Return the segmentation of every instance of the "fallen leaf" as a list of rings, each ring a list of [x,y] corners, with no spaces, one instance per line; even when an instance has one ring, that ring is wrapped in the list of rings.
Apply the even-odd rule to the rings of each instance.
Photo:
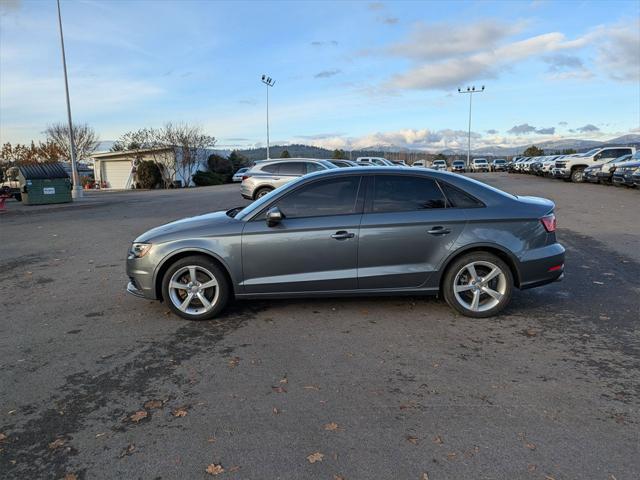
[[[555,480],[555,477],[553,477],[549,475],[545,475],[545,480]]]
[[[314,390],[319,391],[320,389],[320,388],[314,385],[308,385],[303,387],[303,388],[309,390]]]
[[[538,333],[536,330],[532,329],[527,329],[525,332],[525,334],[529,337],[534,337],[538,335]]]
[[[0,441],[2,441],[6,440],[7,436],[3,433],[0,433]]]
[[[450,460],[456,459],[455,458],[457,454],[454,452],[450,452],[447,454],[447,458]]]
[[[535,444],[528,442],[525,444],[528,449],[532,450],[536,450],[536,448],[537,448]]]
[[[335,475],[334,473],[333,479],[336,480],[346,480],[345,477],[344,477],[340,475]]]
[[[78,477],[77,476],[75,473],[69,473],[64,476],[64,480],[77,480]]]
[[[282,384],[287,384],[288,382],[288,380],[286,376],[284,377],[280,380],[281,385]]]
[[[240,361],[240,357],[238,357],[236,356],[229,360],[228,363],[229,368],[234,368],[238,365]]]
[[[184,408],[186,407],[178,407],[172,411],[172,415],[175,417],[185,417],[187,414],[187,410]]]
[[[439,445],[441,445],[443,444],[443,440],[442,439],[438,434],[435,438],[434,436],[433,442]]]
[[[63,438],[57,438],[57,439],[50,443],[49,442],[48,448],[52,450],[54,450],[63,446],[65,442],[65,439]]]
[[[312,464],[317,462],[321,462],[324,456],[323,454],[319,452],[316,452],[311,454],[306,457],[310,464],[311,463]]]
[[[338,424],[334,422],[331,422],[324,425],[324,429],[330,431],[335,431],[339,429],[339,428]]]
[[[406,438],[407,441],[415,445],[417,445],[418,441],[418,438],[410,435],[409,434]]]
[[[130,455],[136,450],[135,444],[130,444],[121,452],[120,457],[121,458]]]
[[[272,390],[277,393],[287,393],[287,391],[285,387],[279,386],[272,386]]]
[[[106,435],[106,432],[102,432],[97,434],[96,433],[95,438],[98,438],[102,436]]]
[[[141,421],[142,419],[147,418],[148,414],[146,410],[142,410],[136,412],[130,416],[130,420],[133,422],[137,423]]]
[[[214,443],[216,442],[216,438],[212,436],[207,439],[208,444],[209,443]]]
[[[163,404],[163,402],[159,400],[153,399],[154,400],[149,400],[143,404],[144,408],[149,410],[162,408]]]
[[[276,415],[280,414],[280,410],[278,408],[274,407],[273,406],[272,413]]]
[[[220,474],[224,472],[224,469],[221,464],[209,464],[206,469],[206,473],[207,473],[214,476]]]
[[[530,464],[527,466],[527,470],[530,472],[534,472],[537,468],[538,467],[534,464]]]
[[[421,480],[429,480],[429,477],[427,473],[425,471],[422,475]]]
[[[230,467],[228,471],[230,472],[234,472],[239,471],[241,467],[237,465]]]

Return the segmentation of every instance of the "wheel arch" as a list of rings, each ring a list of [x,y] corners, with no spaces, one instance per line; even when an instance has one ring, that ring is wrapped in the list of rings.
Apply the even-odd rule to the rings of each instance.
[[[155,271],[153,284],[155,294],[157,299],[163,300],[162,289],[162,281],[165,274],[172,264],[181,259],[190,256],[202,256],[206,257],[220,267],[227,279],[229,285],[231,297],[235,295],[235,286],[229,269],[225,262],[218,256],[212,252],[208,250],[200,248],[185,248],[171,253],[164,258],[159,264]]]
[[[492,253],[505,262],[511,271],[514,281],[514,285],[519,289],[521,284],[520,273],[518,267],[518,260],[513,254],[503,247],[495,244],[473,244],[455,251],[444,261],[443,266],[439,269],[440,273],[440,276],[438,280],[439,291],[442,291],[442,283],[446,275],[445,275],[452,263],[463,255],[474,252],[483,252]]]
[[[259,187],[255,188],[252,196],[255,201],[257,199],[257,195],[259,191],[266,189],[270,191],[276,190],[274,189],[277,188],[273,186],[268,184],[263,184],[265,185],[260,185]]]
[[[578,168],[583,168],[583,169],[588,167],[590,165],[584,164],[576,164],[571,166],[571,171],[573,171],[577,169]]]

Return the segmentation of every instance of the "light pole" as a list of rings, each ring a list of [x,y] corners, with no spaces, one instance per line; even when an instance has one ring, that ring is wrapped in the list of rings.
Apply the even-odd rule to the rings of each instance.
[[[482,93],[485,89],[484,85],[479,89],[477,91],[475,86],[467,87],[465,91],[458,87],[458,93],[469,94],[469,100],[470,98],[469,107],[468,134],[468,144],[467,157],[466,168],[469,169],[470,167],[470,162],[471,140],[471,117],[472,101],[472,97],[474,93]]]
[[[60,1],[57,0],[57,5],[59,26],[61,45],[62,59],[64,76],[67,111],[69,130],[70,152],[71,159],[72,179],[73,184],[72,193],[72,198],[79,199],[83,197],[83,191],[79,179],[76,162],[76,155],[75,142],[73,130],[69,93],[65,51],[61,18]]]
[[[267,103],[266,101],[267,124],[267,159],[271,158],[270,157],[270,153],[269,148],[270,148],[269,141],[269,88],[275,86],[275,80],[274,80],[266,75],[262,75],[261,81],[266,85],[266,97]]]

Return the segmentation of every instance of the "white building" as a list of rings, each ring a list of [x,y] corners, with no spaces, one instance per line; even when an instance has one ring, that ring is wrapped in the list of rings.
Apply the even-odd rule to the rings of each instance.
[[[148,149],[109,152],[93,154],[95,179],[97,183],[111,189],[129,189],[134,188],[136,181],[135,168],[139,161],[153,161],[158,164],[166,184],[177,181],[183,186],[192,186],[191,176],[199,170],[207,170],[207,160],[211,152],[207,149],[200,149],[195,154],[196,158],[189,168],[181,162],[184,157],[182,149],[178,147],[161,147]]]

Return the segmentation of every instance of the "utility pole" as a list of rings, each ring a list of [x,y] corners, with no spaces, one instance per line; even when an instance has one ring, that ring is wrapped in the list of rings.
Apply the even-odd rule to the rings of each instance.
[[[59,26],[61,46],[62,57],[64,76],[66,99],[67,111],[69,130],[70,152],[71,159],[72,179],[73,184],[72,195],[72,199],[79,199],[83,197],[83,191],[79,179],[77,170],[75,141],[74,136],[71,112],[67,72],[65,50],[64,44],[60,5],[60,1],[57,0],[57,5]]]
[[[275,80],[268,76],[263,74],[261,80],[266,86],[266,97],[267,103],[266,101],[267,129],[267,159],[271,158],[270,157],[270,151],[269,128],[269,88],[275,86]]]
[[[458,87],[458,93],[469,94],[469,106],[468,129],[468,143],[467,156],[466,169],[468,170],[470,167],[471,138],[471,121],[472,101],[472,97],[474,93],[482,93],[485,89],[484,85],[479,89],[477,91],[475,86],[467,87],[465,91]]]

